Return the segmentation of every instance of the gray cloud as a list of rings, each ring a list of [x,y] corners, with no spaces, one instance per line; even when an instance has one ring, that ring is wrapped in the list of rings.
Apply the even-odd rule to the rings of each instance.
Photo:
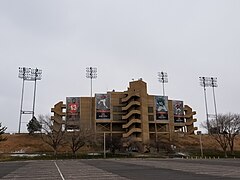
[[[85,77],[85,67],[90,66],[98,67],[98,77],[94,82],[94,92],[105,92],[113,89],[121,91],[127,89],[128,83],[132,78],[143,78],[148,84],[149,94],[161,94],[161,85],[157,80],[157,72],[162,70],[168,72],[169,82],[166,86],[166,91],[170,99],[182,99],[196,110],[199,123],[205,120],[203,92],[198,81],[199,76],[217,76],[219,85],[216,91],[218,107],[218,112],[239,112],[238,103],[240,87],[237,83],[239,75],[240,43],[240,24],[238,18],[240,14],[240,1],[209,0],[195,1],[189,0],[179,1],[175,0],[169,1],[152,0],[148,1],[135,0],[127,1],[94,0],[84,1],[64,0],[60,1],[48,0],[37,1],[21,0],[1,0],[0,5],[0,59],[1,75],[0,104],[2,115],[0,122],[7,126],[10,132],[17,132],[19,113],[21,89],[21,80],[17,78],[18,66],[37,67],[43,69],[43,79],[38,82],[37,97],[37,114],[45,114],[50,113],[50,109],[58,100],[65,100],[65,96],[90,96],[90,82]],[[26,108],[31,108],[31,99],[32,93],[30,89],[26,97]],[[212,103],[211,88],[208,92],[210,112],[214,112]],[[28,121],[28,116],[24,121]]]

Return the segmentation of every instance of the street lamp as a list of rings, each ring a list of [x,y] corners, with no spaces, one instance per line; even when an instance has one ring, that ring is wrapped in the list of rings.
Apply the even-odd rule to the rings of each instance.
[[[92,79],[96,79],[97,77],[97,68],[95,67],[87,67],[86,70],[86,78],[90,78],[91,83],[90,90],[90,98],[91,96],[90,105],[90,127],[91,129],[92,117]]]
[[[168,83],[168,76],[166,72],[158,72],[158,79],[161,84],[162,82],[163,88],[163,96],[165,96],[165,92],[164,85],[166,83]]]
[[[201,158],[203,158],[203,153],[202,140],[201,135],[202,137],[202,132],[201,131],[197,131],[197,135],[199,135],[200,147],[201,154]]]
[[[18,77],[21,79],[23,79],[22,88],[21,98],[20,113],[19,124],[18,133],[20,133],[22,117],[22,114],[32,114],[32,118],[34,117],[35,107],[36,88],[36,84],[37,80],[41,80],[42,78],[42,70],[35,68],[34,70],[33,68],[19,67],[19,72]],[[23,105],[24,89],[25,81],[34,81],[34,89],[33,102],[32,111],[23,111]]]
[[[104,160],[106,157],[106,132],[104,132],[104,143],[103,141],[104,145]]]

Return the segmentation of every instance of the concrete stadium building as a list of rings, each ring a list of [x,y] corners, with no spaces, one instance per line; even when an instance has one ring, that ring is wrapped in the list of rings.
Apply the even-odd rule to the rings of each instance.
[[[145,144],[161,135],[166,135],[171,139],[176,132],[179,133],[193,134],[197,128],[193,125],[197,120],[193,117],[196,113],[190,106],[184,105],[183,101],[175,100],[171,100],[166,96],[149,95],[147,92],[147,84],[141,79],[130,82],[127,90],[122,92],[111,91],[104,94],[97,94],[93,97],[66,97],[66,104],[61,101],[54,105],[51,111],[53,114],[52,119],[56,128],[64,126],[66,130],[71,130],[79,128],[89,128],[98,136],[102,136],[104,132],[109,135],[121,138],[131,138],[137,141]]]

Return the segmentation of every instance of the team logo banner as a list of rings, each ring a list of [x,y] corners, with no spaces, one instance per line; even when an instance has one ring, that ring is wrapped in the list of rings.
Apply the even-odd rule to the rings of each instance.
[[[174,122],[179,123],[184,123],[184,112],[183,105],[183,101],[173,101],[174,118]]]
[[[67,108],[66,115],[66,120],[69,121],[73,121],[80,120],[80,98],[78,97],[67,97],[66,100],[66,107],[67,105],[66,110]]]
[[[156,120],[167,120],[168,118],[168,97],[166,96],[155,96],[156,113]]]
[[[97,94],[95,95],[96,101],[96,119],[110,119],[110,95],[108,94]]]

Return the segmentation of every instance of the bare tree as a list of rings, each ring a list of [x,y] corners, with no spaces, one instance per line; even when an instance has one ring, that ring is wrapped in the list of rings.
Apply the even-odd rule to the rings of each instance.
[[[2,123],[0,123],[0,142],[3,141],[7,140],[7,138],[2,136],[5,132],[5,130],[8,128],[4,126],[2,128]]]
[[[67,142],[72,151],[73,154],[76,158],[76,152],[88,142],[92,140],[91,139],[93,135],[88,129],[83,130],[85,129],[77,128],[79,129],[75,129],[71,132],[67,132]]]
[[[39,120],[42,125],[42,140],[49,145],[50,145],[54,152],[54,156],[58,155],[57,154],[58,148],[64,144],[64,138],[65,132],[62,128],[62,124],[54,125],[54,123],[51,119],[50,116],[46,115],[40,115],[39,118]]]
[[[226,117],[225,119],[223,115],[218,115],[218,118],[216,119],[210,120],[209,125],[210,130],[209,133],[218,143],[221,147],[224,153],[225,157],[227,157],[228,137],[227,139],[226,126],[227,122]]]
[[[122,138],[121,140],[124,148],[125,147],[128,151],[137,152],[143,152],[144,150],[143,144],[141,142],[137,141],[135,137],[126,137],[128,138]]]
[[[159,150],[163,150],[169,153],[172,153],[171,143],[168,137],[165,136],[167,135],[158,135],[155,139],[151,141],[150,146],[151,144],[151,147],[155,148],[157,153],[158,153],[161,151]]]
[[[110,149],[111,153],[114,154],[115,154],[116,150],[119,150],[119,152],[122,146],[121,139],[122,138],[118,136],[114,136],[108,135],[106,137],[106,148],[109,149]]]
[[[227,148],[230,147],[231,153],[233,153],[234,145],[235,138],[238,133],[239,135],[240,127],[240,116],[239,114],[235,114],[229,113],[227,114],[218,114],[217,118],[213,119],[209,121],[209,135],[211,135],[221,147],[224,152],[225,157],[227,157]],[[203,126],[204,128],[208,129],[206,123],[204,123]]]
[[[217,118],[225,118],[226,120],[226,125],[225,132],[224,132],[226,135],[228,140],[228,144],[230,149],[231,155],[234,155],[234,145],[236,136],[239,134],[240,130],[240,116],[239,114],[235,114],[229,113],[225,115],[223,115]]]

